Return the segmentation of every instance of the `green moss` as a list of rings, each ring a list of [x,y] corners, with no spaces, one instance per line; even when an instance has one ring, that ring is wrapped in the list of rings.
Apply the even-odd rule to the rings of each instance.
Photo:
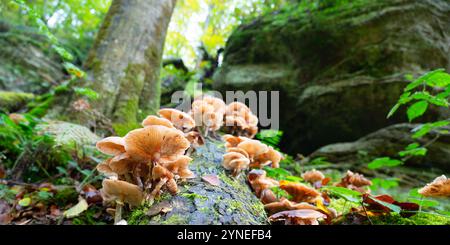
[[[188,223],[187,220],[187,218],[182,216],[183,215],[176,214],[174,214],[172,215],[162,222],[160,223],[163,225],[179,225]]]
[[[60,190],[58,190],[53,199],[54,202],[59,206],[64,206],[71,203],[77,203],[78,197],[78,193],[75,188],[64,188]]]
[[[206,196],[200,195],[196,193],[183,193],[180,195],[186,198],[188,198],[192,200],[197,199],[206,200],[207,198]]]
[[[127,219],[128,224],[133,225],[147,225],[149,220],[149,218],[146,214],[148,210],[147,206],[142,208],[137,208],[132,211]]]
[[[397,225],[450,225],[450,217],[432,213],[419,213],[413,216],[407,218],[401,217],[399,214],[393,213],[392,214],[375,217],[372,217],[371,220],[373,224],[384,225],[390,225],[388,224]]]
[[[29,93],[14,92],[6,91],[0,91],[0,109],[8,111],[12,111],[19,108],[24,105],[29,101],[34,98],[34,95]]]

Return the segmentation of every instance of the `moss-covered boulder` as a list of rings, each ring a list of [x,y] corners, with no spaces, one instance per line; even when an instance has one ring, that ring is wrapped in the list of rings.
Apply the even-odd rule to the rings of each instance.
[[[47,91],[51,86],[60,83],[64,76],[64,70],[62,66],[62,62],[56,53],[51,50],[51,44],[45,36],[38,34],[36,30],[22,26],[14,26],[0,20],[3,28],[0,29],[0,89],[4,90],[28,92],[37,94]]]
[[[422,145],[428,144],[427,149],[427,154],[424,156],[417,156],[409,158],[406,162],[407,166],[419,167],[428,169],[433,168],[438,168],[450,173],[450,133],[445,133],[444,130],[449,132],[450,127],[445,128],[440,132],[433,131],[418,140],[414,140],[411,136],[411,131],[420,125],[416,124],[401,123],[387,127],[367,135],[354,142],[340,143],[331,144],[320,148],[309,156],[310,159],[320,157],[324,157],[329,161],[335,163],[349,163],[353,165],[364,165],[379,157],[390,157],[396,159],[400,158],[398,153],[406,148],[410,144],[416,142]]]
[[[128,219],[128,224],[172,224],[211,225],[230,224],[249,225],[254,224],[256,225],[267,224],[267,217],[262,204],[251,191],[245,179],[245,175],[243,174],[236,178],[231,177],[221,166],[222,158],[225,151],[223,143],[215,141],[214,142],[208,141],[205,146],[198,148],[192,156],[194,160],[190,165],[190,169],[196,174],[196,178],[187,181],[179,184],[180,191],[175,197],[168,194],[164,195],[150,207],[142,207],[133,211]],[[206,175],[216,175],[220,181],[220,186],[213,185],[203,181],[202,177]]]
[[[280,126],[285,133],[282,144],[283,151],[309,153],[321,146],[335,142],[352,141],[385,126],[406,121],[405,115],[401,113],[390,119],[386,119],[387,112],[394,105],[406,83],[405,74],[417,75],[430,70],[441,67],[450,70],[450,57],[448,51],[450,47],[450,2],[443,0],[427,0],[423,1],[403,0],[366,1],[362,0],[340,6],[331,6],[324,9],[309,11],[299,8],[293,8],[261,17],[236,29],[227,42],[222,66],[215,75],[215,88],[223,92],[227,90],[276,90],[280,91]],[[427,115],[428,119],[441,116],[437,109]]]
[[[0,91],[0,111],[7,112],[12,112],[16,111],[20,109],[27,104],[27,102],[31,101],[34,97],[34,95],[30,93],[17,92],[7,91]]]

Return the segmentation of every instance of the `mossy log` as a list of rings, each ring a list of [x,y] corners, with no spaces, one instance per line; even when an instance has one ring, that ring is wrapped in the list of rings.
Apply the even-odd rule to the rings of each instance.
[[[192,225],[196,224],[209,225],[231,224],[248,225],[252,224],[256,225],[267,224],[267,217],[262,204],[252,192],[246,181],[245,173],[235,178],[231,176],[221,165],[223,155],[225,151],[223,144],[218,141],[208,141],[205,145],[197,149],[192,155],[193,160],[189,168],[196,174],[196,178],[179,183],[179,192],[175,197],[168,194],[163,195],[153,203],[150,207],[146,206],[133,210],[128,218],[128,224],[188,224]],[[220,186],[212,185],[202,180],[203,175],[216,175],[220,180]]]
[[[29,93],[18,92],[4,91],[0,91],[0,110],[2,111],[9,112],[13,112],[20,109],[22,107],[34,97],[34,95]]]

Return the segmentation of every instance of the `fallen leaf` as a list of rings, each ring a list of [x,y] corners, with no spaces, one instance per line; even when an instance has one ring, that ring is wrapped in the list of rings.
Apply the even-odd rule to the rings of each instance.
[[[54,216],[58,216],[61,215],[61,212],[59,208],[55,205],[51,205],[50,208],[50,215]]]
[[[17,203],[22,207],[26,207],[30,205],[31,203],[31,198],[27,197],[23,198]]]
[[[6,173],[5,169],[3,165],[0,165],[0,179],[2,179],[6,177]]]
[[[71,218],[79,216],[81,213],[88,209],[88,204],[86,200],[80,196],[79,201],[76,205],[69,209],[64,212],[64,216],[67,218]]]
[[[11,208],[9,204],[5,201],[4,200],[0,200],[0,225],[4,225],[8,224],[12,221],[13,217],[10,214]]]
[[[102,203],[103,199],[99,190],[97,190],[94,186],[90,185],[85,185],[82,190],[82,194],[84,194],[84,196],[88,204],[95,203],[93,204]]]
[[[214,186],[220,186],[221,181],[220,180],[218,176],[213,174],[208,174],[210,175],[204,175],[202,178],[202,180]]]

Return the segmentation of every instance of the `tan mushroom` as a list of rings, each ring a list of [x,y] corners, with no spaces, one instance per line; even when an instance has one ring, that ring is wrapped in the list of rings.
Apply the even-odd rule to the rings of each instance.
[[[139,187],[135,185],[129,183],[125,181],[108,179],[104,179],[102,183],[102,188],[100,192],[104,200],[108,202],[114,201],[116,202],[115,219],[115,223],[118,223],[121,219],[122,208],[125,202],[133,206],[138,206],[142,204],[143,198],[143,193]]]
[[[244,150],[240,148],[236,147],[229,147],[231,148],[227,148],[226,151],[227,152],[235,152],[239,153],[243,155],[247,158],[249,158],[249,157],[248,153]]]
[[[367,190],[363,187],[372,185],[372,182],[366,178],[361,174],[357,173],[353,173],[352,171],[348,170],[346,174],[336,186],[343,187],[357,191],[363,193],[370,191],[368,190]]]
[[[267,151],[254,157],[254,160],[250,165],[251,168],[260,168],[266,166],[271,165],[272,168],[278,168],[280,162],[283,158],[283,157],[280,152],[276,151],[273,147],[269,146]]]
[[[259,199],[260,197],[260,200],[263,204],[267,204],[275,202],[279,201],[278,200],[274,192],[270,189],[266,189],[262,190]]]
[[[226,148],[237,147],[238,144],[246,140],[249,140],[249,138],[239,136],[235,136],[228,134],[222,136],[222,139],[226,142],[225,145]]]
[[[301,209],[297,210],[292,210],[284,211],[274,214],[268,218],[271,222],[277,221],[283,221],[287,225],[317,225],[319,224],[318,219],[325,219],[326,215],[322,213],[312,209]]]
[[[27,121],[27,120],[24,115],[17,113],[12,113],[7,116],[16,124],[18,124],[22,122],[22,123]]]
[[[207,96],[203,96],[202,100],[207,103],[213,106],[215,112],[223,115],[225,113],[226,109],[226,105],[224,101],[223,100],[212,96],[206,95]]]
[[[204,145],[204,140],[202,136],[199,132],[195,131],[191,131],[187,133],[185,133],[185,135],[186,139],[190,142],[191,146],[196,147],[200,147],[198,146]]]
[[[321,193],[316,190],[305,185],[304,184],[286,181],[280,181],[280,188],[284,190],[292,196],[292,200],[295,202],[306,202],[313,203],[318,199],[316,198],[321,198]]]
[[[188,114],[179,110],[170,108],[164,108],[166,109],[162,109],[158,112],[160,116],[168,120],[178,129],[183,131],[185,130],[189,130],[195,127],[195,122],[193,118]]]
[[[230,152],[223,155],[223,162],[222,164],[225,169],[230,170],[232,171],[233,175],[233,176],[237,176],[241,171],[248,168],[250,161],[245,156],[240,153],[234,152]]]
[[[183,155],[184,156],[180,156],[177,160],[162,163],[162,165],[172,173],[178,176],[183,179],[195,178],[195,174],[191,171],[189,170],[188,166],[189,164],[193,159],[187,156]]]
[[[125,152],[125,142],[123,138],[122,137],[112,136],[113,137],[108,137],[97,142],[96,145],[97,149],[101,151],[103,153],[110,155],[117,155],[122,153]]]
[[[310,183],[313,184],[319,181],[322,181],[325,177],[323,173],[317,170],[313,169],[314,170],[306,171],[306,172],[302,174],[302,177],[305,181]]]
[[[190,145],[189,141],[185,138],[183,133],[179,130],[158,125],[152,125],[147,127],[130,131],[124,138],[125,142],[125,148],[127,153],[135,158],[145,161],[152,162],[169,161],[177,159],[181,155],[183,155],[185,151]]]
[[[428,184],[422,188],[418,190],[419,194],[429,197],[450,197],[450,179],[449,179],[444,175],[443,175],[434,179],[434,181]]]
[[[258,131],[258,126],[257,128],[258,121],[258,117],[254,115],[248,107],[244,104],[240,102],[233,102],[228,105],[226,109],[225,120],[225,131],[234,135],[246,136],[250,138],[254,137]]]
[[[172,123],[172,122],[165,118],[161,118],[156,116],[150,115],[145,118],[142,123],[142,126],[145,127],[153,125],[158,125],[165,126],[169,128],[174,128],[174,126]]]
[[[155,185],[152,192],[150,196],[147,197],[147,200],[152,201],[154,197],[158,196],[160,191],[163,186],[166,186],[169,192],[173,195],[175,195],[178,191],[177,185],[175,180],[174,179],[174,174],[166,168],[161,165],[157,163],[153,166],[152,171],[152,180],[154,181],[154,185]]]
[[[250,140],[246,140],[238,144],[237,147],[246,151],[249,156],[249,160],[252,162],[253,162],[255,157],[269,151],[269,147],[266,145],[257,140],[248,139]]]
[[[305,202],[299,203],[292,202],[285,198],[281,198],[279,201],[270,203],[264,205],[265,210],[267,211],[269,215],[280,212],[290,210],[310,209],[318,211],[316,207],[315,206]]]
[[[118,179],[118,174],[112,170],[110,166],[109,165],[112,158],[110,158],[101,163],[97,165],[96,169],[101,173],[107,176],[108,178],[113,179]]]
[[[251,186],[257,197],[260,197],[263,190],[272,188],[279,185],[278,181],[275,180],[266,176],[266,171],[258,169],[254,169],[249,172],[247,178]]]

